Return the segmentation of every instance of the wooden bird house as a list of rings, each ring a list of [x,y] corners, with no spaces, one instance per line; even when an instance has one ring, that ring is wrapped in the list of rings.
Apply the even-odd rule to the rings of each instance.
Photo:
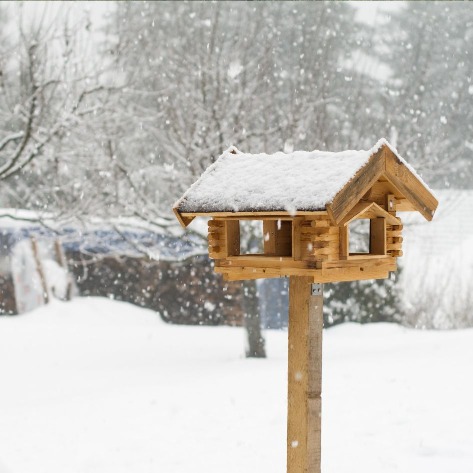
[[[428,188],[412,169],[385,140],[381,140],[369,151],[276,153],[271,155],[242,153],[234,148],[227,150],[200,178],[175,205],[174,211],[182,225],[186,226],[197,216],[212,217],[208,224],[209,256],[215,260],[215,270],[229,280],[254,279],[287,276],[307,276],[320,283],[385,278],[396,269],[396,260],[402,253],[402,222],[397,213],[404,211],[417,211],[431,221],[438,203]],[[262,221],[262,253],[245,254],[240,244],[244,227],[239,223],[246,220]],[[350,231],[357,226],[364,228],[365,245],[358,252],[353,244],[357,237]]]
[[[208,234],[209,254],[215,261],[215,270],[227,280],[240,280],[289,276],[288,420],[287,441],[287,473],[319,473],[321,466],[321,410],[323,299],[322,283],[386,278],[397,269],[397,258],[402,256],[402,223],[398,213],[405,211],[418,211],[428,220],[432,219],[438,203],[425,183],[386,140],[382,139],[369,151],[319,152],[304,152],[265,154],[246,154],[233,147],[226,151],[211,165],[174,206],[176,217],[185,228],[197,216],[209,217]],[[259,250],[255,252],[242,244],[247,238],[245,231],[259,225],[261,229]]]

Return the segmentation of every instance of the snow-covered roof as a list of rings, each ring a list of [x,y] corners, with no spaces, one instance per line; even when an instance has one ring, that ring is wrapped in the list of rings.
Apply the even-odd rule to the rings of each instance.
[[[202,175],[174,206],[179,213],[248,212],[281,211],[292,213],[299,211],[322,211],[355,175],[362,168],[366,165],[371,157],[384,146],[388,147],[403,164],[407,165],[394,148],[383,138],[378,141],[374,147],[368,150],[335,152],[317,151],[297,151],[292,153],[256,154],[244,153],[233,147],[225,151]],[[415,174],[414,170],[409,167],[410,171]]]

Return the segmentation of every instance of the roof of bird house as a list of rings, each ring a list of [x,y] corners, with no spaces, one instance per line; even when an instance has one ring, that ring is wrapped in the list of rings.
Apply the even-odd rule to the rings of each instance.
[[[200,177],[175,204],[174,211],[184,227],[197,215],[249,214],[278,213],[294,216],[313,212],[328,211],[334,221],[338,224],[380,177],[384,177],[409,204],[404,210],[418,210],[430,221],[438,204],[427,185],[386,140],[381,138],[370,150],[333,152],[319,151],[296,151],[291,153],[257,154],[244,153],[233,147],[226,150]]]

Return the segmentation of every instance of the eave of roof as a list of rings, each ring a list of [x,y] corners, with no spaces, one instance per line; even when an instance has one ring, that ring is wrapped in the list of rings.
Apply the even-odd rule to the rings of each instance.
[[[175,205],[173,209],[175,214],[181,225],[185,227],[197,216],[204,215],[209,217],[214,216],[219,216],[223,217],[256,215],[260,217],[271,214],[286,215],[292,217],[299,215],[315,214],[327,211],[334,223],[339,224],[353,207],[360,201],[362,197],[382,175],[390,181],[399,191],[426,219],[431,220],[437,207],[438,202],[428,187],[417,174],[413,168],[409,166],[397,152],[385,139],[381,139],[371,150],[345,153],[366,153],[367,158],[353,175],[347,179],[331,199],[322,204],[307,208],[302,206],[291,208],[277,208],[273,206],[254,208],[231,209],[214,207],[209,210],[197,208],[186,209],[186,199],[195,187],[218,167],[218,161],[208,168],[198,181],[193,185]],[[318,152],[322,157],[347,156],[342,153],[325,153]],[[234,159],[238,159],[240,152],[233,147],[225,152],[234,155]],[[361,154],[357,154],[358,158],[364,158]],[[259,157],[263,155],[247,155]],[[290,154],[285,156],[290,159]]]

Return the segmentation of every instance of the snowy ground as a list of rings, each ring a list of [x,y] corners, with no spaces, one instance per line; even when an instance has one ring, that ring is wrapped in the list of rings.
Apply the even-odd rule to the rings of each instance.
[[[286,332],[267,332],[269,360],[248,360],[242,357],[245,336],[241,329],[167,326],[153,312],[102,299],[78,299],[70,303],[57,303],[23,316],[0,319],[0,473],[146,473],[284,473],[285,465]],[[323,473],[420,473],[473,473],[473,329],[453,332],[420,332],[383,324],[368,326],[346,325],[325,332],[324,349]]]

